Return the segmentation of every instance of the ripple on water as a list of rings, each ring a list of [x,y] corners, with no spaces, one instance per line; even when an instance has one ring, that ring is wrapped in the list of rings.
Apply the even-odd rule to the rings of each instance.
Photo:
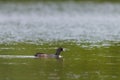
[[[14,58],[36,58],[34,56],[26,55],[0,55],[0,58],[11,58],[9,59]]]

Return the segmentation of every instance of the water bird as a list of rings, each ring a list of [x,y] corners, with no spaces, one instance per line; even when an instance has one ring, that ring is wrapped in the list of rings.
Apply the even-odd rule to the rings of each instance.
[[[63,51],[63,48],[59,47],[56,51],[56,53],[54,54],[40,53],[36,53],[35,56],[37,58],[61,58],[63,57],[59,54]]]

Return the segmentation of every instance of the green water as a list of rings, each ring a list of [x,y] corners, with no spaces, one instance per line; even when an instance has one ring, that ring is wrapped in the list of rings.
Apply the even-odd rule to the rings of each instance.
[[[110,2],[105,0],[94,0],[98,2],[78,2],[81,0],[69,1],[64,1],[59,0],[50,2],[46,0],[42,2],[42,1],[35,2],[32,0],[28,1],[28,0],[20,2],[17,0],[10,0],[13,2],[10,2],[7,0],[0,2],[0,80],[120,80],[120,3],[117,3],[118,0],[110,0]],[[48,58],[43,58],[37,59],[33,56],[38,52],[42,52],[50,54],[51,53],[55,53],[55,50],[59,47],[63,47],[64,51],[60,54],[64,57],[60,59]],[[102,2],[103,3],[99,3],[99,1]],[[112,3],[112,1],[115,2],[116,3]],[[9,2],[3,2],[5,1]]]
[[[27,58],[5,58],[0,58],[0,80],[119,80],[120,78],[120,56],[119,52],[120,53],[119,49],[120,49],[119,45],[120,45],[119,43],[111,43],[111,45],[109,46],[100,46],[94,47],[96,46],[89,48],[91,47],[84,47],[81,45],[85,45],[85,43],[79,45],[73,42],[66,42],[62,41],[64,42],[59,42],[53,43],[52,41],[50,45],[50,43],[36,44],[21,43],[9,44],[1,44],[0,47],[0,54],[3,55],[28,55],[32,56],[33,55],[37,52],[54,53],[56,48],[58,48],[55,46],[60,46],[64,48],[64,53],[63,51],[61,55],[64,57],[61,59],[53,59],[51,58],[47,59],[41,58],[43,59]],[[92,44],[86,44],[87,45],[85,46],[90,46]]]

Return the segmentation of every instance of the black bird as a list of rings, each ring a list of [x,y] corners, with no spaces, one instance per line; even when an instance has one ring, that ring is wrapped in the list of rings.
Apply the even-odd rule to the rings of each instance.
[[[56,53],[54,54],[40,53],[36,53],[35,56],[37,58],[59,58],[63,57],[59,54],[63,51],[63,48],[59,47],[56,51]]]

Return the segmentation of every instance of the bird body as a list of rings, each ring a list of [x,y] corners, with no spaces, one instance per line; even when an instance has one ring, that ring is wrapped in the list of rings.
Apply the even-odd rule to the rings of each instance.
[[[35,56],[37,58],[59,58],[63,57],[59,54],[63,51],[63,47],[62,49],[61,47],[57,49],[55,54],[51,54],[43,53],[36,53]]]

